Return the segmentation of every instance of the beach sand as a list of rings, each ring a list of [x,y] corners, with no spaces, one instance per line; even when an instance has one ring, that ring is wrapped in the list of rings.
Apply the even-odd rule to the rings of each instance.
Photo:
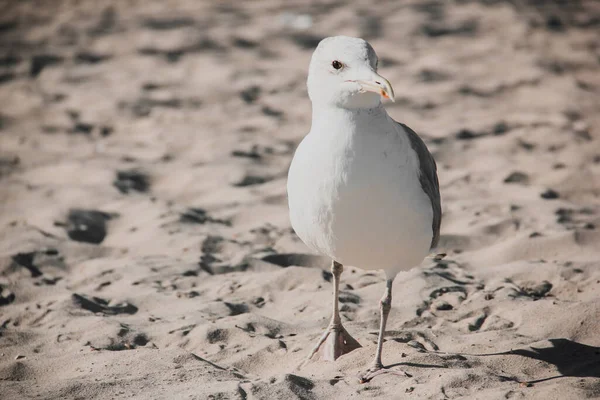
[[[272,0],[249,2],[169,1],[56,1],[3,2],[0,14],[0,394],[1,399],[458,399],[565,399],[600,398],[600,12],[597,2],[485,1],[312,2]],[[442,261],[429,260],[396,278],[383,362],[412,376],[383,375],[361,385],[356,376],[368,367],[374,354],[384,276],[348,266],[342,276],[340,303],[345,326],[364,347],[331,362],[317,360],[297,369],[328,323],[331,311],[330,261],[311,254],[290,228],[285,187],[287,171],[296,145],[310,129],[311,113],[305,82],[310,54],[322,37],[342,34],[368,39],[380,56],[380,72],[393,83],[397,101],[386,105],[390,115],[421,134],[437,160],[444,212],[440,247],[448,253]]]

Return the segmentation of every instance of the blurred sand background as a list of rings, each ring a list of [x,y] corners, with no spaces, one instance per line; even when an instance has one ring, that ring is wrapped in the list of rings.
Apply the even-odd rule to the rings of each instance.
[[[488,0],[326,1],[5,1],[0,2],[0,391],[1,399],[433,399],[565,399],[600,398],[600,5],[597,1]],[[304,83],[310,56],[320,38],[340,33],[369,39],[380,57],[380,72],[393,83],[398,100],[386,106],[390,114],[422,134],[438,163],[444,214],[441,244],[449,254],[440,262],[429,261],[396,279],[383,363],[407,370],[413,377],[385,375],[361,386],[355,376],[368,367],[374,352],[384,276],[348,267],[342,278],[341,304],[346,327],[365,347],[332,362],[315,361],[299,371],[295,369],[325,328],[330,317],[331,287],[328,261],[311,255],[289,227],[285,188],[287,170],[296,145],[309,130],[311,110]]]

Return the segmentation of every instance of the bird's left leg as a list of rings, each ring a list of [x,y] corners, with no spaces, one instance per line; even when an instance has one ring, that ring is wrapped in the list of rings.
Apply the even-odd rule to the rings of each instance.
[[[392,293],[392,286],[394,278],[390,279],[387,279],[385,291],[383,296],[380,301],[380,325],[376,353],[374,361],[372,365],[360,378],[361,383],[366,383],[378,375],[385,373],[392,373],[406,376],[410,376],[402,371],[385,369],[382,363],[382,350],[384,338],[384,334],[389,313],[391,309]]]

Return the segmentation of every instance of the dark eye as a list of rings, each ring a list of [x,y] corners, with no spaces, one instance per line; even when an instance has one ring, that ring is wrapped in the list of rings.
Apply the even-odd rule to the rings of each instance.
[[[337,70],[341,69],[343,66],[343,65],[340,61],[336,60],[335,59],[332,63],[332,67]]]

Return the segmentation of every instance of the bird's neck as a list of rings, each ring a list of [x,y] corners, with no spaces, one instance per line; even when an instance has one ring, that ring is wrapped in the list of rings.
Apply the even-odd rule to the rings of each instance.
[[[312,127],[329,126],[343,124],[354,125],[354,126],[366,124],[370,121],[380,118],[387,118],[387,113],[384,107],[380,104],[372,108],[347,108],[331,105],[313,105],[312,122]]]

